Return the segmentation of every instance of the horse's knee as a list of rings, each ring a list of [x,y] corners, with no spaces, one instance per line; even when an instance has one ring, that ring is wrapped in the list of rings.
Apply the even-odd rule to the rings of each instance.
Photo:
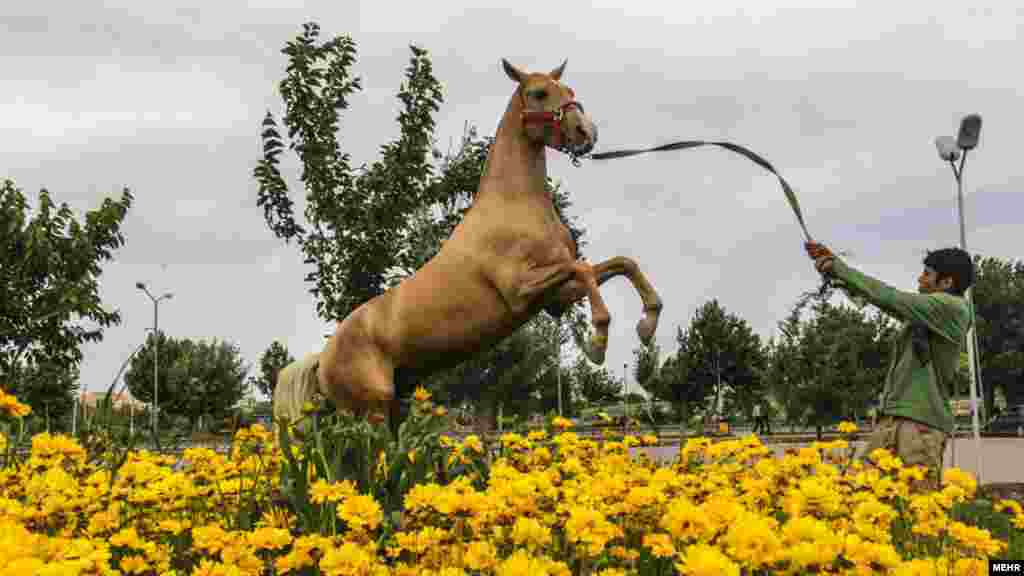
[[[621,268],[624,274],[631,277],[639,272],[640,270],[638,263],[633,259],[623,256],[615,257],[616,262]]]

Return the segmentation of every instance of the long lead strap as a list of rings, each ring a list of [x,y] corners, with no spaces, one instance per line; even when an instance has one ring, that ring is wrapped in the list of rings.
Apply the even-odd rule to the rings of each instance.
[[[742,146],[730,142],[718,141],[707,141],[691,140],[689,141],[680,141],[644,149],[628,149],[590,154],[588,158],[594,160],[606,160],[633,156],[651,152],[657,152],[693,148],[708,145],[713,145],[729,150],[746,157],[763,168],[775,175],[780,183],[787,200],[795,215],[803,231],[806,240],[810,242],[811,238],[804,221],[797,198],[791,186],[776,170],[768,161],[752,151]]]

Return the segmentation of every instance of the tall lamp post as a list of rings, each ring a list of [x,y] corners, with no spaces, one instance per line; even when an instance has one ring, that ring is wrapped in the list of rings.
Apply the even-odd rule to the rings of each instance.
[[[153,357],[154,361],[153,406],[152,424],[154,436],[158,433],[158,351],[159,345],[158,334],[158,306],[160,301],[172,298],[172,293],[168,292],[158,297],[154,297],[148,290],[146,286],[143,282],[137,282],[136,287],[142,291],[150,298],[154,305],[153,328],[154,346]]]
[[[557,389],[558,399],[557,406],[559,418],[563,416],[562,382],[561,381],[561,367],[560,363],[561,355],[561,333],[560,335],[561,324],[560,320],[556,320],[555,339],[555,357]]]
[[[977,146],[982,123],[981,116],[977,114],[971,114],[962,118],[957,138],[949,136],[940,136],[935,139],[935,144],[941,159],[949,163],[957,185],[957,200],[960,240],[960,248],[967,252],[963,197],[963,170],[968,152]],[[971,316],[971,324],[967,337],[968,356],[970,369],[972,424],[977,456],[977,475],[980,483],[982,475],[982,454],[980,436],[979,406],[981,395],[981,383],[978,362],[976,321],[972,287],[965,292]],[[959,166],[955,163],[959,159]]]
[[[629,390],[627,376],[628,363],[624,362],[623,365],[623,389],[624,393],[623,400],[623,412],[624,430],[628,429],[628,398]]]

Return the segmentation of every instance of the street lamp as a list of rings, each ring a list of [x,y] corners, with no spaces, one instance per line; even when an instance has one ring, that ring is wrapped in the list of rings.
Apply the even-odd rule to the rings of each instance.
[[[560,361],[561,357],[561,336],[560,332],[561,328],[561,324],[560,320],[556,320],[556,328],[554,332],[555,338],[555,353],[556,375],[558,400],[557,405],[559,418],[563,416],[563,403],[562,394],[561,371]]]
[[[153,356],[154,360],[154,384],[152,425],[154,436],[158,433],[158,420],[157,416],[158,410],[158,350],[159,346],[158,333],[158,305],[161,300],[172,298],[172,293],[168,292],[158,297],[154,297],[148,290],[145,284],[141,282],[137,282],[136,287],[141,290],[150,298],[154,305],[154,322],[153,326],[154,348]]]
[[[623,390],[624,394],[623,399],[623,412],[624,430],[628,429],[628,396],[629,390],[627,378],[627,373],[628,363],[624,362],[623,365]]]
[[[982,122],[981,115],[971,114],[962,118],[957,138],[949,136],[940,136],[935,139],[935,145],[941,159],[949,163],[957,185],[957,199],[960,239],[960,248],[966,252],[967,248],[963,202],[963,171],[968,151],[977,147]],[[977,455],[978,481],[981,482],[982,470],[982,455],[980,437],[979,404],[981,395],[981,383],[977,360],[977,342],[976,319],[973,301],[973,287],[966,290],[966,297],[971,316],[971,325],[968,331],[967,342],[970,371],[972,423]],[[956,162],[959,158],[959,168]]]

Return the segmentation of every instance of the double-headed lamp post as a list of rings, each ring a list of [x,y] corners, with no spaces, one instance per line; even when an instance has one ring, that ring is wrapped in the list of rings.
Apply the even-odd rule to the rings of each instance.
[[[152,422],[153,432],[155,436],[158,432],[158,421],[157,417],[158,407],[158,351],[159,345],[158,334],[158,305],[161,300],[170,299],[173,293],[168,292],[158,297],[154,297],[148,290],[146,286],[143,282],[137,282],[136,287],[144,292],[151,300],[154,306],[153,326],[154,348],[153,352],[154,370],[153,409]]]
[[[981,116],[977,114],[971,114],[962,118],[957,139],[950,136],[940,136],[935,139],[935,144],[941,159],[949,163],[957,184],[957,200],[960,240],[960,248],[966,252],[967,248],[963,202],[963,170],[968,152],[977,146],[982,123]],[[977,475],[980,483],[982,474],[982,455],[980,437],[979,405],[981,394],[981,383],[978,365],[976,319],[973,300],[973,289],[969,288],[965,294],[971,316],[971,325],[967,335],[967,344],[970,369],[972,424],[977,456]],[[956,162],[959,158],[959,168]]]

